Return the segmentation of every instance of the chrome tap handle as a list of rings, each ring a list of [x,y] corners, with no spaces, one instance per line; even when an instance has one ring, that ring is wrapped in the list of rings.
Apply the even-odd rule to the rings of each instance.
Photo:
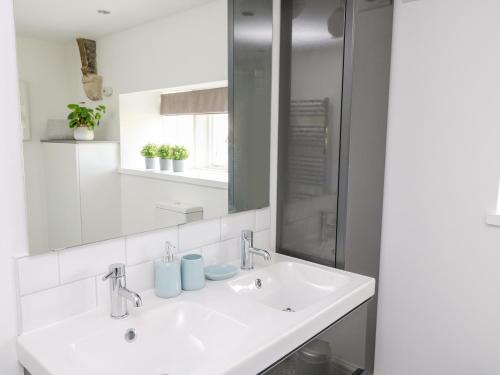
[[[115,263],[110,265],[108,271],[109,271],[104,277],[103,275],[102,281],[106,281],[109,277],[117,278],[125,276],[125,264],[121,263]]]
[[[102,281],[106,281],[108,278],[112,276],[114,272],[112,271],[109,272],[109,273],[102,277]]]
[[[250,246],[253,246],[253,231],[251,230],[242,230],[241,233],[241,237],[242,239],[247,241],[250,242]]]

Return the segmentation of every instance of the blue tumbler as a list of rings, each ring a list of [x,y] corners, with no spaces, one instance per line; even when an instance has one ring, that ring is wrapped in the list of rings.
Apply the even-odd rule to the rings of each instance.
[[[202,256],[198,254],[189,254],[183,256],[181,260],[181,271],[182,289],[188,291],[202,289],[205,285],[204,265]]]

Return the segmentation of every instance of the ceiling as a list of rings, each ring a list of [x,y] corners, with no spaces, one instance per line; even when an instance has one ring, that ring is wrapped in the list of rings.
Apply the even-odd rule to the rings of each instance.
[[[16,31],[19,35],[28,36],[44,39],[61,40],[69,40],[79,37],[96,39],[106,35],[128,29],[144,23],[208,3],[215,0],[42,0],[14,0],[14,7],[16,27]],[[106,15],[98,14],[97,10],[107,10],[112,13]]]

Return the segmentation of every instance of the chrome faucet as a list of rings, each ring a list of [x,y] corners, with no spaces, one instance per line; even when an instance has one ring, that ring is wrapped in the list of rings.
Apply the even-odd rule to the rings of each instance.
[[[266,250],[253,247],[253,231],[249,230],[243,230],[241,233],[240,245],[241,253],[241,269],[245,270],[249,270],[253,269],[253,258],[254,254],[261,256],[267,261],[271,260],[271,254]]]
[[[109,272],[101,279],[104,281],[109,279],[110,283],[111,313],[111,317],[115,319],[119,319],[128,317],[127,300],[131,301],[135,307],[142,307],[142,299],[138,294],[127,289],[126,284],[125,265],[122,263],[116,263],[109,266]]]

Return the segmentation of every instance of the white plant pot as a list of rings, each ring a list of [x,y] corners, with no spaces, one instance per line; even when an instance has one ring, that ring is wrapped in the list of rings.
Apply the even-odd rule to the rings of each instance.
[[[148,169],[156,169],[156,159],[158,158],[151,158],[145,157],[145,168]]]
[[[75,140],[84,141],[90,141],[94,139],[94,132],[93,130],[86,127],[76,127],[73,132],[73,136]]]
[[[184,170],[184,165],[185,160],[173,160],[173,171],[176,172],[183,172]]]
[[[170,159],[164,159],[160,158],[160,170],[167,171],[172,169],[172,160]]]

